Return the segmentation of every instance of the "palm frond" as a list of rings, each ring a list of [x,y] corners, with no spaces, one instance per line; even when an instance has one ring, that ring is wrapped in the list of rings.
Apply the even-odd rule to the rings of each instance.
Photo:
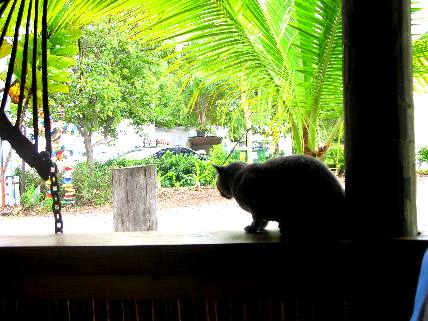
[[[276,70],[283,68],[281,62],[276,63],[281,55],[277,49],[269,29],[257,27],[263,24],[264,18],[260,7],[257,1],[242,2],[238,1],[189,1],[183,0],[172,2],[154,1],[146,6],[146,25],[133,28],[134,35],[148,41],[169,42],[169,46],[179,46],[183,48],[178,52],[179,58],[170,67],[171,72],[184,67],[189,74],[198,73],[204,73],[206,77],[213,77],[218,81],[229,81],[232,74],[236,78],[245,74],[247,78],[252,79],[256,82],[271,83],[276,81]],[[168,4],[168,15],[163,15],[165,11],[164,4]],[[269,51],[269,55],[265,55],[265,50]],[[257,42],[251,40],[258,38]]]
[[[210,83],[215,82],[239,82],[243,77],[257,87],[260,94],[266,93],[270,100],[280,100],[283,107],[279,113],[283,122],[291,122],[291,118],[286,120],[283,115],[293,115],[293,121],[302,124],[294,126],[302,137],[305,125],[310,128],[310,144],[314,148],[317,124],[320,115],[328,114],[339,118],[342,100],[341,61],[341,24],[340,1],[268,0],[264,1],[250,0],[193,1],[187,0],[177,0],[171,1],[159,0],[145,3],[144,10],[138,10],[129,22],[133,27],[134,36],[141,38],[145,41],[168,42],[169,47],[181,46],[181,50],[173,54],[170,70],[178,73],[184,76],[188,74],[211,79]],[[137,22],[144,19],[144,25]]]
[[[72,30],[77,29],[101,19],[114,15],[120,15],[128,11],[141,7],[141,2],[134,0],[55,0],[51,0],[49,3],[48,13],[49,19],[48,23],[51,33],[61,29]]]
[[[294,70],[294,92],[293,99],[290,103],[299,107],[293,109],[293,114],[300,114],[300,121],[304,123],[301,129],[300,135],[304,134],[304,126],[308,134],[305,138],[308,149],[314,150],[316,146],[317,129],[319,119],[324,116],[339,117],[342,109],[343,93],[342,83],[341,2],[336,0],[330,1],[310,1],[296,0],[294,6],[295,8],[293,18],[287,28],[294,32],[291,44],[291,53],[289,62],[289,69]]]
[[[428,33],[426,33],[413,42],[413,68],[415,88],[417,91],[426,92],[428,91]]]

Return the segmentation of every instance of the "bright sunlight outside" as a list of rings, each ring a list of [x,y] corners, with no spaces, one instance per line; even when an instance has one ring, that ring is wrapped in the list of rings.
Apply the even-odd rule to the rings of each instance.
[[[215,185],[216,172],[212,164],[223,165],[234,161],[263,162],[276,156],[305,153],[322,159],[345,187],[343,113],[341,1],[331,0],[331,6],[319,6],[319,1],[296,0],[292,7],[274,11],[269,0],[260,1],[259,11],[245,5],[236,12],[234,7],[216,8],[209,3],[186,10],[174,8],[177,19],[157,20],[162,9],[157,0],[147,2],[145,16],[123,21],[121,11],[129,9],[125,4],[118,8],[95,8],[75,17],[69,12],[82,0],[68,0],[70,6],[60,9],[50,0],[51,10],[48,63],[53,155],[60,169],[62,211],[65,233],[100,233],[114,231],[113,199],[115,194],[112,179],[114,169],[155,164],[157,177],[155,182],[157,231],[168,233],[199,233],[219,231],[240,231],[251,222],[251,216],[239,207],[235,201],[222,198]],[[0,235],[52,234],[54,230],[49,185],[19,157],[6,141],[2,141],[0,155],[2,174],[0,184]],[[422,233],[428,233],[428,195],[428,51],[428,5],[426,1],[417,4],[423,8],[412,15],[414,51],[421,56],[413,57],[415,84],[414,100],[416,148],[418,227]],[[19,70],[14,72],[6,106],[11,122],[16,120],[21,75]],[[7,34],[0,50],[0,88],[3,96],[6,72],[11,56],[12,34]],[[30,91],[24,91],[25,113],[20,127],[27,138],[34,141]],[[188,20],[203,13],[207,19],[195,22],[199,28],[188,29]],[[39,151],[44,150],[44,122],[39,122]],[[17,58],[20,64],[23,59],[22,40],[18,46]],[[29,38],[40,37],[32,28]],[[277,223],[269,223],[268,229],[277,229]],[[305,10],[297,4],[306,1]],[[23,27],[19,36],[24,39],[25,31]],[[317,42],[307,35],[316,35]]]

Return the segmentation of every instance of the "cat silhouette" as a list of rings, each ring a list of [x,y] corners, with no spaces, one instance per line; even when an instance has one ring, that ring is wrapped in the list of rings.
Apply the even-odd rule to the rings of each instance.
[[[301,155],[293,155],[271,159],[264,163],[250,164],[235,162],[225,166],[214,165],[217,171],[217,188],[222,196],[228,199],[234,198],[240,207],[252,215],[252,223],[245,228],[246,233],[255,233],[264,232],[269,221],[277,221],[282,236],[288,239],[312,239],[335,240],[347,238],[348,234],[348,228],[344,211],[345,198],[344,189],[334,174],[320,161],[312,157]]]

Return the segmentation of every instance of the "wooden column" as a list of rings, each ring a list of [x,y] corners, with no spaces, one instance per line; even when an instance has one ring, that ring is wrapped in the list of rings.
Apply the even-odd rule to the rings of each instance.
[[[157,180],[156,166],[141,166],[139,167],[134,167],[115,169],[113,171],[113,206],[114,232],[141,231],[153,231],[157,230],[156,202]]]
[[[385,1],[359,0],[343,0],[344,57],[345,125],[346,173],[346,195],[349,212],[352,216],[356,237],[366,238],[411,236],[417,233],[416,222],[415,163],[413,114],[410,15],[410,0],[389,0]]]

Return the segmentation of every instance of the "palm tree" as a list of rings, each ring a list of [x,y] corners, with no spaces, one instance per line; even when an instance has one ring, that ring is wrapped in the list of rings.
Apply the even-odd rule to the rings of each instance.
[[[295,152],[322,157],[338,133],[343,121],[342,50],[342,39],[341,0],[220,0],[216,1],[194,0],[151,0],[144,3],[144,9],[128,16],[134,36],[150,41],[162,42],[173,48],[178,46],[182,49],[170,57],[173,61],[169,71],[176,72],[179,77],[190,79],[196,76],[206,79],[207,84],[227,84],[232,91],[239,91],[244,80],[247,88],[256,90],[259,96],[258,103],[276,110],[275,115],[270,121],[271,126],[282,126],[283,130],[292,132]],[[415,44],[415,77],[421,81],[426,80],[428,72],[426,58],[428,51],[425,38],[420,38]],[[327,123],[327,133],[321,142],[320,131]],[[418,1],[412,1],[413,7],[417,7]]]
[[[341,64],[342,59],[341,42],[341,2],[337,0],[308,1],[304,0],[289,0],[285,1],[271,0],[262,1],[252,0],[193,1],[189,0],[179,0],[171,1],[155,0],[144,3],[144,14],[140,11],[128,21],[133,27],[134,35],[148,41],[166,42],[169,47],[181,46],[182,50],[169,57],[175,60],[169,69],[181,77],[190,78],[196,76],[206,79],[206,84],[219,83],[240,89],[243,81],[249,90],[256,90],[259,96],[258,103],[277,110],[275,117],[271,120],[271,124],[278,124],[291,131],[296,152],[316,154],[320,151],[317,130],[320,120],[327,119],[337,122],[341,120],[342,94]],[[340,126],[332,126],[335,132]],[[139,24],[142,18],[145,23]]]

